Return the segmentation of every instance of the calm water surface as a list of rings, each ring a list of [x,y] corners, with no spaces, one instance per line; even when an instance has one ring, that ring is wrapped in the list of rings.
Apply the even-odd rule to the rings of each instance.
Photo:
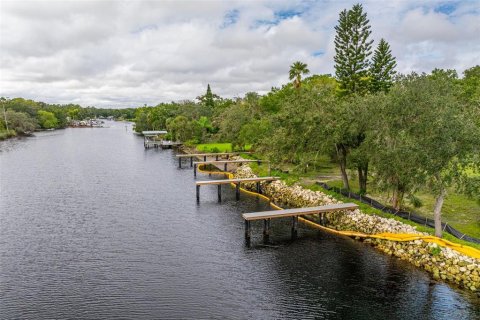
[[[130,125],[111,122],[109,128],[69,129],[37,134],[31,138],[0,142],[0,319],[327,319],[480,319],[480,300],[477,296],[442,283],[432,282],[427,274],[399,260],[379,253],[367,246],[353,240],[302,227],[299,231],[299,240],[289,241],[289,221],[272,221],[272,246],[261,246],[261,224],[254,224],[252,248],[245,248],[242,213],[269,208],[265,203],[245,195],[237,202],[232,188],[224,188],[223,203],[217,204],[216,187],[202,187],[200,205],[196,204],[193,174],[190,168],[178,169],[175,154],[170,150],[144,150],[141,138],[132,134]],[[210,179],[200,175],[198,179]]]

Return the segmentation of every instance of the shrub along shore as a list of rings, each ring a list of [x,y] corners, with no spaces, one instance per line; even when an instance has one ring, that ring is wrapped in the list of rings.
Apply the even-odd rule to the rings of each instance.
[[[366,238],[362,241],[386,253],[407,261],[431,273],[434,279],[447,281],[468,289],[472,291],[480,291],[480,259],[470,257],[450,248],[420,240],[404,241],[396,241]],[[346,230],[359,232],[371,235],[380,233],[411,234],[422,236],[428,234],[417,230],[415,226],[409,225],[393,219],[367,214],[358,209],[352,212],[346,212],[326,214],[326,226],[336,230]],[[263,183],[262,192],[274,202],[292,207],[305,207],[339,203],[335,198],[320,191],[314,191],[306,189],[298,185],[289,186],[282,181],[275,181],[271,183]],[[239,178],[256,177],[253,171],[248,165],[242,165],[235,171],[235,177]],[[255,190],[255,184],[245,184],[244,188]]]

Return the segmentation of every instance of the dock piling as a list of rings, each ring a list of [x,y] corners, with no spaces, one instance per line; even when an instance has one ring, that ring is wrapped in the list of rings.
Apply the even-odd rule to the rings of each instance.
[[[218,190],[218,201],[220,204],[221,200],[221,186],[220,184],[217,186]]]
[[[182,168],[182,158],[178,158],[179,169],[180,168]]]
[[[250,229],[250,222],[249,220],[245,220],[245,239],[247,247],[250,247],[251,234]]]
[[[270,228],[270,219],[264,219],[263,239],[264,243],[268,243],[269,242]]]
[[[292,221],[291,236],[292,240],[295,240],[297,237],[298,232],[297,229],[298,220],[298,216],[294,216],[292,217]]]
[[[197,164],[194,164],[193,170],[194,172],[194,178],[198,177],[197,176]]]
[[[190,157],[190,167],[193,167],[193,157]]]
[[[236,200],[238,201],[240,198],[240,182],[236,183]]]
[[[200,201],[200,185],[196,185],[196,195],[197,203],[201,202]]]

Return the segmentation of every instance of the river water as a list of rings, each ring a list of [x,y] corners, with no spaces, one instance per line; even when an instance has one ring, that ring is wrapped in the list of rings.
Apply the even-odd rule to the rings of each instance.
[[[143,149],[143,139],[133,135],[129,124],[111,122],[108,128],[70,129],[38,133],[35,137],[0,142],[0,319],[352,319],[478,319],[480,315],[480,300],[477,295],[431,280],[427,274],[402,261],[382,254],[359,242],[300,226],[298,240],[291,242],[289,220],[272,221],[272,245],[262,246],[260,223],[254,225],[251,249],[244,245],[244,227],[241,213],[269,209],[266,203],[244,193],[237,203],[233,188],[223,187],[223,203],[217,204],[217,187],[205,186],[201,188],[200,203],[196,204],[193,171],[188,167],[179,170],[173,150]],[[200,173],[198,179],[210,179]]]

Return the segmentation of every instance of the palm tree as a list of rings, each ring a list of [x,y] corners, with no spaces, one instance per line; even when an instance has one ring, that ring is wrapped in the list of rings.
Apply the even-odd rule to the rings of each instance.
[[[299,88],[301,85],[301,76],[302,74],[306,75],[310,72],[307,67],[307,64],[303,63],[299,61],[296,61],[290,66],[289,77],[290,80],[294,80],[293,82],[295,88]]]

